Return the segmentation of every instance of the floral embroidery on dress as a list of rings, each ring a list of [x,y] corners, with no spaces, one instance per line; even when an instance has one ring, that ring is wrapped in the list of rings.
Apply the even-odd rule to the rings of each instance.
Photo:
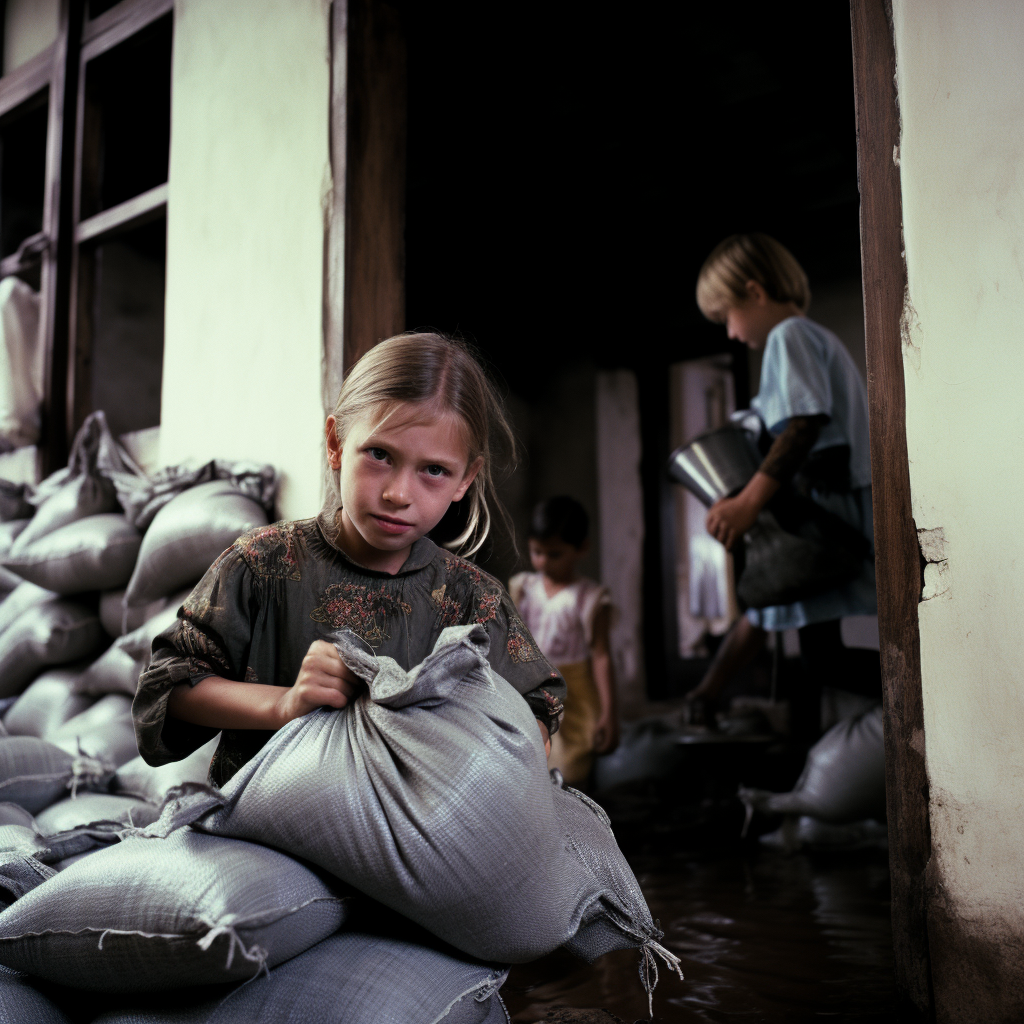
[[[544,699],[546,709],[550,720],[555,723],[560,723],[564,712],[564,706],[561,700],[545,689],[542,688],[537,691]]]
[[[510,618],[508,625],[507,649],[511,660],[515,664],[523,664],[538,660],[543,657],[536,645],[526,634],[514,619]]]
[[[311,620],[330,625],[337,629],[349,628],[372,646],[378,646],[389,637],[386,627],[387,620],[402,615],[410,615],[412,607],[387,589],[372,589],[368,586],[345,582],[329,585],[324,592],[319,605],[310,614]]]
[[[245,682],[258,683],[259,679],[257,672],[250,664],[246,669],[244,680]]]
[[[297,542],[303,539],[307,523],[301,522],[281,523],[255,529],[236,540],[234,546],[242,555],[254,576],[298,581],[302,578],[296,555]]]
[[[478,624],[485,624],[496,619],[503,597],[503,588],[494,578],[485,573],[472,563],[457,556],[446,554],[443,559],[446,573],[453,590],[465,588],[472,592],[474,604],[472,622]],[[457,621],[448,624],[455,625]]]
[[[189,658],[189,675],[193,676],[207,670],[215,674],[230,675],[231,669],[226,655],[219,645],[189,619],[178,619],[178,625],[173,644]],[[193,662],[201,663],[202,668],[194,672],[192,668]]]

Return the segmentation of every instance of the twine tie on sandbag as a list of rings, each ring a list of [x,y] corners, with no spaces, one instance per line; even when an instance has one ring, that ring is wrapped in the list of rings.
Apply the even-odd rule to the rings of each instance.
[[[684,975],[680,965],[680,959],[656,941],[649,940],[641,947],[641,958],[639,966],[639,971],[641,983],[648,995],[649,1003],[649,1017],[653,1020],[653,994],[659,980],[659,970],[655,954],[663,960],[666,965],[677,974],[680,980],[684,980]],[[650,975],[653,970],[653,981]]]
[[[75,800],[79,788],[94,790],[104,788],[117,769],[100,759],[87,754],[83,751],[79,739],[78,744],[78,752],[73,759],[71,767],[71,776],[67,783],[67,788],[71,790],[71,798]]]

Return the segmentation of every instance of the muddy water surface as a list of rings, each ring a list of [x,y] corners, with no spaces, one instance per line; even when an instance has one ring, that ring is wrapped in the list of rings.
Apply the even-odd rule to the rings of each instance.
[[[662,971],[654,1002],[655,1022],[819,1022],[887,1024],[895,1021],[889,901],[889,879],[886,855],[879,851],[823,857],[791,856],[755,845],[688,854],[678,848],[679,835],[663,835],[631,852],[620,830],[620,837],[654,914],[666,934],[664,944],[681,958],[686,981]],[[555,1007],[604,1008],[628,1023],[647,1019],[647,999],[638,982],[636,952],[621,952],[607,956],[591,967],[563,953],[514,968],[502,992],[514,1023],[540,1022]]]

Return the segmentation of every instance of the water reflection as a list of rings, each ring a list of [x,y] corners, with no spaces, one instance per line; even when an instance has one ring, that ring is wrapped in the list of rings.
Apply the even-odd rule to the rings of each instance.
[[[845,1024],[894,1021],[888,866],[884,852],[870,851],[825,859],[752,848],[694,855],[665,843],[663,852],[647,847],[629,856],[654,914],[666,931],[665,945],[682,958],[685,982],[663,970],[655,998],[655,1021],[690,1022],[758,1021],[766,1024],[829,1020]],[[513,1022],[525,1024],[541,1021],[553,1007],[604,1008],[629,1023],[647,1019],[647,1000],[638,982],[636,953],[621,951],[588,966],[562,953],[514,969],[503,991]]]

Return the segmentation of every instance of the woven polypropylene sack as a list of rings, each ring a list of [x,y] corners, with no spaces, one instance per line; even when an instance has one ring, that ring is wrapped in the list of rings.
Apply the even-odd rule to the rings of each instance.
[[[884,819],[886,808],[884,745],[882,708],[878,707],[863,714],[838,722],[809,750],[803,771],[792,791],[786,794],[749,789],[740,790],[741,798],[751,807],[764,813],[808,816],[838,824],[872,818]]]
[[[116,641],[79,675],[76,682],[76,688],[78,693],[96,696],[113,693],[119,693],[135,697],[140,669],[139,663],[120,646],[120,641]]]
[[[20,582],[0,603],[0,637],[25,612],[32,608],[57,601],[61,599],[60,594],[19,578]]]
[[[113,775],[113,767],[103,765],[88,758],[75,757],[46,740],[27,736],[13,736],[0,739],[0,800],[16,803],[32,814],[36,814],[74,789],[106,789]]]
[[[0,563],[8,555],[16,539],[29,523],[29,519],[19,519],[6,522],[0,522]],[[0,567],[0,592],[9,592],[16,588],[22,581],[20,576]],[[0,484],[5,483],[1,479]]]
[[[208,778],[210,765],[220,739],[219,734],[182,760],[155,767],[151,766],[140,756],[118,768],[111,785],[111,791],[135,795],[160,803],[171,789],[185,783],[205,783]]]
[[[258,1021],[333,1024],[505,1024],[509,1021],[498,992],[508,971],[462,958],[455,954],[399,938],[358,931],[345,931],[326,939],[256,981],[241,986],[227,997],[165,1017],[152,1010],[110,1012],[97,1018],[95,1024],[249,1024]]]
[[[541,956],[568,941],[605,891],[564,842],[538,727],[526,702],[486,661],[489,637],[480,625],[445,629],[430,657],[407,673],[390,658],[368,656],[352,633],[338,639],[342,658],[370,685],[342,711],[321,709],[286,725],[219,792],[212,789],[168,806],[153,832],[159,835],[188,820],[211,832],[265,842],[317,864],[471,956],[498,962],[522,962]],[[659,936],[646,916],[629,924],[628,944],[643,945]]]
[[[49,741],[73,754],[80,752],[119,768],[139,755],[131,711],[132,698],[124,694],[106,694],[88,708],[47,735]]]
[[[123,585],[129,580],[136,562],[142,540],[141,534],[120,513],[106,513],[79,520],[45,535],[24,548],[19,542],[3,562],[7,568],[24,578],[62,594],[74,594],[89,591],[113,589]]]
[[[25,735],[43,738],[88,708],[93,702],[93,698],[77,692],[75,687],[83,669],[79,666],[74,668],[56,668],[44,672],[36,678],[14,703],[4,716],[3,721],[9,735]]]
[[[94,515],[120,511],[113,485],[103,477],[86,474],[72,478],[40,505],[30,523],[17,540],[12,553],[17,553],[25,549],[39,539],[69,524]]]
[[[44,994],[37,989],[26,975],[0,967],[0,1020],[5,1024],[72,1024],[72,1020]]]
[[[75,602],[63,600],[43,603],[22,613],[0,636],[0,697],[12,696],[21,692],[45,667],[78,661],[92,654],[105,642],[103,632],[96,614],[86,606]]]
[[[157,806],[146,800],[127,795],[102,792],[84,791],[57,801],[36,815],[36,826],[42,836],[50,836],[80,828],[100,822],[120,822],[126,825],[143,826],[154,820],[159,812]]]
[[[161,599],[146,605],[128,609],[124,603],[126,588],[120,588],[115,590],[106,591],[100,595],[99,616],[105,630],[114,640],[138,628],[164,608],[168,599]]]
[[[0,964],[62,984],[85,989],[119,992],[156,990],[243,980],[294,957],[337,930],[344,923],[346,900],[314,872],[277,851],[257,845],[183,830],[166,839],[131,838],[89,856],[35,888],[0,915]]]
[[[145,534],[135,570],[128,585],[125,601],[130,606],[145,604],[170,594],[201,578],[217,557],[243,533],[268,522],[266,513],[260,504],[247,497],[228,480],[216,480],[187,489],[158,512]]]

